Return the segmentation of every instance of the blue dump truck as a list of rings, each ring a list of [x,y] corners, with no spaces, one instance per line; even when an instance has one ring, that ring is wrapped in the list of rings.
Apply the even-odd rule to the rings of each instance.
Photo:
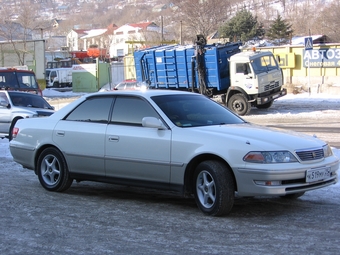
[[[136,72],[136,78],[138,82],[146,82],[151,89],[163,89],[184,90],[197,92],[211,97],[215,95],[221,95],[222,101],[229,109],[240,115],[244,115],[248,114],[252,106],[265,109],[270,107],[275,99],[286,95],[286,89],[282,89],[283,81],[282,71],[272,53],[253,50],[245,51],[240,50],[241,43],[235,43],[207,45],[202,38],[198,38],[196,44],[184,46],[180,45],[173,45],[159,46],[136,51],[134,53],[134,57]]]

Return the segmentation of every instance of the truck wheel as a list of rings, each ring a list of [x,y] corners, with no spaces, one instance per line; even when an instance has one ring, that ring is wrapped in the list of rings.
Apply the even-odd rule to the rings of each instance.
[[[230,169],[229,169],[222,163],[218,161],[214,160],[208,160],[199,164],[195,171],[194,177],[195,187],[195,200],[197,205],[203,213],[213,216],[221,216],[229,213],[233,207],[234,201],[234,192],[235,188],[233,176]]]
[[[273,101],[271,101],[269,102],[264,104],[258,105],[255,106],[259,109],[267,109],[271,107],[273,103]]]
[[[228,108],[234,112],[241,116],[246,115],[248,114],[251,108],[251,104],[248,101],[244,94],[239,93],[237,94],[232,95],[228,101]]]

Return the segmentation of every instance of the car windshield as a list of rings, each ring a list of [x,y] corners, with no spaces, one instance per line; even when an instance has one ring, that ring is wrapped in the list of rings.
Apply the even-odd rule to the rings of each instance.
[[[233,124],[244,123],[244,120],[239,117],[221,105],[210,99],[199,95],[193,94],[189,94],[187,95],[172,95],[156,96],[152,97],[152,99],[175,125],[181,127],[191,127],[212,125]]]
[[[275,69],[279,69],[278,65],[273,56],[262,56],[264,57],[254,59],[251,63],[252,66],[255,73],[258,74],[263,72],[267,72]]]
[[[33,95],[29,93],[22,93],[10,92],[9,95],[12,102],[14,106],[29,107],[47,109],[53,109],[48,103],[46,100],[39,96]]]
[[[17,73],[18,81],[21,83],[19,84],[25,88],[27,87],[28,88],[37,89],[39,88],[35,78],[34,74],[28,73],[23,73],[19,72]]]

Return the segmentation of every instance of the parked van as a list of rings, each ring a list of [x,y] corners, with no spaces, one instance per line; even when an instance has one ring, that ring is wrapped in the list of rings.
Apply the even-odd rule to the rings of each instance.
[[[42,92],[37,82],[36,77],[34,72],[29,70],[25,70],[25,68],[0,68],[0,90],[12,90],[19,91],[28,92],[42,96]]]

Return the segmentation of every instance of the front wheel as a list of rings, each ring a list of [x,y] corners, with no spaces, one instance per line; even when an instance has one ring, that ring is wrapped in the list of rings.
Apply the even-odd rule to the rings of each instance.
[[[44,150],[40,155],[38,161],[37,168],[37,172],[39,180],[41,184],[46,190],[51,191],[60,191],[58,192],[64,191],[70,187],[73,181],[69,176],[69,173],[66,162],[63,156],[60,151],[55,148],[51,147]]]
[[[196,203],[202,212],[208,215],[215,216],[221,216],[229,213],[233,207],[234,201],[234,196],[235,186],[233,176],[230,169],[229,169],[222,163],[218,161],[213,160],[209,160],[203,162],[198,165],[195,171],[195,199]]]
[[[251,104],[248,101],[245,95],[241,93],[236,94],[232,95],[228,101],[228,108],[234,112],[241,116],[246,115],[248,114],[251,108]]]

